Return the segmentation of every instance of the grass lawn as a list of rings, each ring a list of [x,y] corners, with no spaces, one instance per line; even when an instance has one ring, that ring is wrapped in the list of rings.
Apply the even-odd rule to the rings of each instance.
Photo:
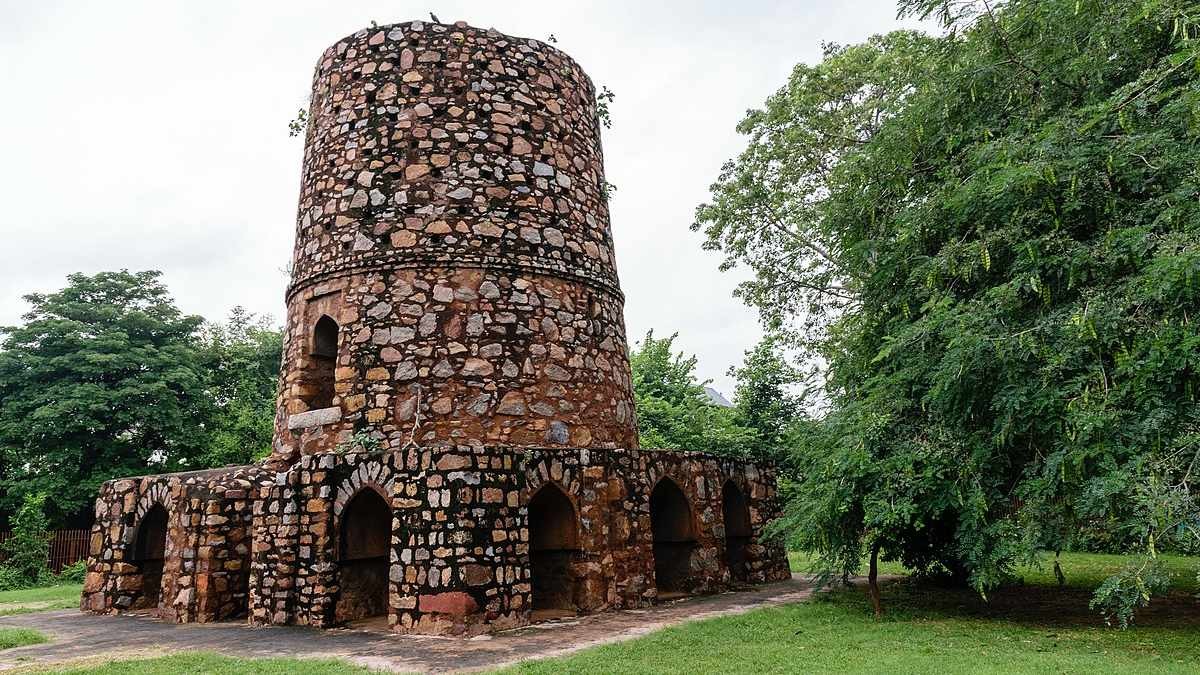
[[[0,591],[0,616],[6,616],[38,611],[72,608],[79,606],[82,588],[81,584],[67,584],[57,586],[11,591]]]
[[[0,627],[0,650],[8,649],[32,644],[36,644],[46,642],[47,638],[41,633],[32,629],[18,628]]]
[[[164,657],[110,661],[102,663],[87,663],[60,669],[48,670],[37,669],[29,672],[80,675],[124,675],[135,672],[141,675],[173,675],[185,673],[192,675],[226,675],[232,673],[251,675],[323,675],[376,673],[376,671],[356,666],[345,661],[334,659],[267,658],[247,659],[230,657],[209,652],[184,652]]]
[[[910,673],[947,672],[995,673],[1094,672],[1196,672],[1200,667],[1200,606],[1195,597],[1195,559],[1172,557],[1167,561],[1176,572],[1176,591],[1166,598],[1156,598],[1135,627],[1124,631],[1107,628],[1087,604],[1095,584],[1122,565],[1121,557],[1089,554],[1063,554],[1063,567],[1068,586],[1059,589],[1049,566],[1020,570],[1024,582],[994,591],[987,603],[970,591],[904,580],[884,585],[885,619],[874,621],[862,586],[819,595],[806,603],[754,611],[743,615],[696,622],[660,631],[632,641],[589,649],[569,657],[523,663],[505,673],[686,673],[725,672],[787,673],[820,671]],[[887,566],[880,573],[902,572],[895,566]]]
[[[922,673],[934,672],[1011,673],[1082,672],[1160,673],[1200,671],[1200,603],[1196,598],[1195,558],[1168,556],[1165,561],[1175,574],[1175,590],[1139,614],[1137,626],[1125,631],[1107,628],[1088,605],[1093,587],[1124,563],[1117,555],[1063,554],[1066,587],[1057,587],[1050,565],[1019,570],[1020,582],[994,591],[986,603],[971,591],[904,579],[883,586],[884,619],[873,620],[863,585],[817,595],[809,602],[754,611],[746,614],[684,624],[626,642],[592,648],[567,657],[522,663],[502,673],[732,673],[857,672]],[[238,659],[205,652],[187,652],[164,657],[75,664],[65,669],[35,672],[118,674],[122,673],[367,673],[372,671],[338,660],[271,659]],[[72,607],[78,586],[1,594],[0,602],[17,603],[70,598]],[[808,560],[793,553],[792,569],[805,572]],[[881,564],[881,574],[904,574],[901,565]],[[32,641],[45,640],[35,632]]]

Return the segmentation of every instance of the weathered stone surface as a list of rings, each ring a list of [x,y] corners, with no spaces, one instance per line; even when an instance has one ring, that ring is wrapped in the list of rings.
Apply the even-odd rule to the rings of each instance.
[[[389,616],[395,630],[469,633],[526,622],[548,578],[563,586],[562,594],[578,612],[641,606],[655,599],[661,583],[656,564],[663,555],[676,555],[671,591],[713,592],[733,582],[764,582],[789,576],[783,548],[760,540],[764,527],[777,513],[774,474],[769,468],[685,452],[590,449],[541,449],[457,446],[372,453],[351,451],[309,454],[288,467],[259,466],[108,482],[102,491],[82,609],[103,612],[145,607],[141,562],[128,563],[143,515],[161,503],[170,513],[162,591],[152,605],[161,615],[179,621],[208,621],[246,614],[257,624],[335,625],[351,607],[375,608],[370,579],[385,580]],[[391,512],[374,523],[390,563],[363,577],[359,565],[340,562],[349,505],[366,490],[385,496]],[[548,489],[559,490],[573,506],[564,511],[577,555],[567,568],[530,553],[547,527],[533,499]],[[685,549],[660,549],[651,528],[655,489],[665,481],[677,487],[684,500],[689,541]],[[735,523],[723,509],[725,490],[735,489],[746,509]],[[195,536],[212,552],[202,565],[189,561]],[[482,592],[503,611],[497,613],[464,601]],[[137,509],[132,523],[106,504],[123,504],[131,498]],[[453,617],[451,624],[431,623],[433,615]],[[732,541],[738,542],[738,558],[727,557]]]
[[[784,550],[760,538],[777,509],[773,469],[694,453],[638,450],[620,289],[615,272],[592,83],[571,59],[549,45],[460,25],[412,22],[357,32],[328,49],[317,65],[303,174],[272,455],[254,466],[111,481],[101,487],[81,608],[98,613],[147,608],[172,621],[210,621],[247,614],[251,623],[325,626],[381,611],[395,631],[468,634],[523,625],[543,605],[584,612],[644,606],[664,590],[700,593],[787,577]],[[162,544],[162,551],[138,549],[142,528]],[[672,523],[671,538],[654,530],[655,521]]]
[[[161,617],[179,622],[208,622],[245,615],[248,605],[249,558],[253,504],[245,492],[258,480],[276,475],[260,465],[109,481],[101,487],[90,542],[88,569],[80,605],[84,611],[108,613],[130,609],[147,610]],[[158,527],[151,516],[156,510],[166,514],[163,524],[144,538],[162,557],[148,560],[136,549],[139,529]],[[204,557],[196,559],[196,551],[204,552]]]
[[[475,612],[479,607],[471,595],[463,592],[448,592],[437,594],[419,596],[419,607],[422,612],[447,614],[458,617],[464,617]]]
[[[342,419],[318,436],[279,419],[275,457],[288,462],[298,454],[331,449],[347,431],[378,423],[383,445],[398,448],[414,434],[411,426],[393,425],[400,402],[413,399],[411,420],[421,420],[416,440],[426,443],[488,442],[517,445],[570,444],[576,436],[600,447],[637,447],[620,292],[603,189],[604,171],[592,83],[573,60],[549,45],[460,25],[410,23],[350,35],[327,50],[317,65],[310,115],[315,132],[308,137],[304,162],[279,405],[290,416],[331,400],[343,403]],[[528,407],[542,402],[539,415],[568,426],[570,436],[527,424],[518,404],[475,391],[481,378],[503,392],[521,392]],[[333,376],[314,355],[314,326],[323,315],[337,323]],[[366,403],[352,410],[344,403],[353,400]]]
[[[336,422],[341,419],[341,408],[337,407],[327,408],[307,411],[289,416],[288,421],[288,426],[289,430],[303,429],[322,426]]]

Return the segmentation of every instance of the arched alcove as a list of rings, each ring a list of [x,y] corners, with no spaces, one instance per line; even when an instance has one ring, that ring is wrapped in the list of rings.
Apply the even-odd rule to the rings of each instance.
[[[346,505],[341,515],[338,530],[338,576],[339,592],[335,610],[335,619],[340,622],[387,614],[388,607],[388,576],[390,559],[392,514],[389,503],[374,489],[365,486]]]
[[[339,325],[330,317],[324,314],[316,323],[313,329],[309,357],[310,363],[305,375],[304,400],[309,409],[327,408],[333,406],[335,372],[338,343]]]
[[[686,593],[690,574],[691,554],[696,545],[696,540],[691,508],[684,493],[674,481],[666,478],[660,480],[651,493],[650,504],[656,584],[660,598],[669,597]]]
[[[132,560],[142,577],[142,596],[135,604],[136,607],[158,607],[161,594],[161,583],[163,574],[168,522],[167,510],[160,504],[155,504],[146,511],[139,524],[133,541]]]
[[[745,494],[731,481],[726,481],[722,490],[722,505],[725,534],[725,561],[733,579],[739,581],[748,581],[749,571],[747,565],[747,548],[751,539],[750,514]]]
[[[571,573],[570,564],[578,553],[578,519],[571,501],[559,487],[552,483],[546,483],[531,499],[528,507],[532,598],[532,606],[534,611],[559,610],[575,611],[576,581]]]

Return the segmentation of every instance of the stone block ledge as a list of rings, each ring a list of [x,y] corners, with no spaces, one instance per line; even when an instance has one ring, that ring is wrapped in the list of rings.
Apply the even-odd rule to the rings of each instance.
[[[317,409],[295,414],[289,416],[287,424],[289,430],[305,429],[323,426],[340,421],[341,417],[341,408],[336,406],[327,408]]]

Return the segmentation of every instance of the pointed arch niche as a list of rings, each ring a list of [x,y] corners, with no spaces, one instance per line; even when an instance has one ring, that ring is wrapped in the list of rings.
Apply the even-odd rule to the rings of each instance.
[[[167,534],[168,514],[165,508],[161,504],[155,503],[144,513],[133,540],[132,560],[142,577],[142,586],[141,597],[134,603],[134,607],[145,608],[154,608],[160,604]]]
[[[651,493],[650,506],[655,567],[655,579],[660,599],[675,597],[686,593],[690,575],[691,555],[697,544],[691,507],[681,488],[671,478],[662,478]]]
[[[579,555],[578,532],[578,518],[571,500],[560,487],[553,483],[546,483],[533,495],[528,506],[532,600],[532,609],[540,614],[549,613],[575,612],[577,608],[575,601],[578,581],[571,571],[571,563]]]
[[[338,597],[335,608],[335,621],[343,622],[386,615],[389,607],[388,580],[392,532],[392,511],[388,502],[376,488],[365,485],[347,502],[338,522]]]
[[[336,321],[327,315],[322,315],[313,326],[307,362],[307,366],[304,370],[304,382],[301,398],[310,410],[328,408],[333,406],[335,373],[338,348],[339,327]]]

